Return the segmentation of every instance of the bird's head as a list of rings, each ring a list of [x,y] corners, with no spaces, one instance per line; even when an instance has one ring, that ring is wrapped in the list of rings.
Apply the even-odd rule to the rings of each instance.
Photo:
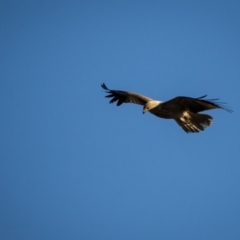
[[[161,102],[159,101],[158,101],[153,100],[149,101],[144,105],[143,110],[143,114],[146,112],[151,110],[159,106],[160,103],[161,105]]]

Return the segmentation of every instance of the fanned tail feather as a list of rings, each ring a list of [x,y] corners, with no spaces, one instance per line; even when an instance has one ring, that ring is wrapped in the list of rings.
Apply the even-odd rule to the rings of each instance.
[[[188,113],[188,115],[186,115],[180,118],[181,119],[176,119],[176,122],[182,127],[185,132],[197,132],[204,131],[205,128],[211,125],[211,123],[213,119],[210,115],[204,114],[200,114]]]

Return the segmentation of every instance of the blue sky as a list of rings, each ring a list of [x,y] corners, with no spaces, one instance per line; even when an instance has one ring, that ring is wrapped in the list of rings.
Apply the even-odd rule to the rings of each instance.
[[[103,240],[117,239],[212,240],[240,240],[240,153],[239,149],[240,135],[239,93],[240,85],[240,1],[52,1],[45,1],[1,1],[0,6],[0,150],[0,238],[6,240],[70,239]],[[233,108],[233,114],[218,109],[209,112],[214,118],[212,126],[199,134],[186,134],[174,121],[157,118],[150,114],[143,115],[141,107],[128,104],[118,107],[109,104],[100,85],[104,81],[109,88],[139,92],[155,99],[164,101],[179,95],[197,97],[208,94],[209,98],[219,98]]]

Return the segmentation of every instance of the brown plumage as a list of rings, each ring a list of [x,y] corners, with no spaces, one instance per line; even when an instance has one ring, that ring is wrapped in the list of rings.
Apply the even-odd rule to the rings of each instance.
[[[117,102],[117,106],[119,106],[123,103],[134,103],[139,105],[143,105],[143,113],[148,111],[158,117],[163,118],[170,119],[174,119],[182,128],[186,132],[196,132],[203,131],[206,127],[210,126],[213,119],[210,115],[198,113],[200,112],[213,109],[222,109],[232,113],[232,110],[226,106],[224,106],[224,103],[217,102],[219,99],[204,99],[207,95],[197,98],[185,97],[181,96],[177,97],[165,102],[157,101],[137,93],[117,90],[112,90],[108,89],[104,83],[101,85],[108,95],[105,97],[111,98],[110,103]]]

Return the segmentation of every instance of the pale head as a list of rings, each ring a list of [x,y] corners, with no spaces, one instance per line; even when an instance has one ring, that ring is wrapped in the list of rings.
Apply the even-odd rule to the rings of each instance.
[[[143,113],[144,113],[153,109],[157,107],[161,104],[161,101],[149,100],[151,101],[149,101],[144,105],[143,109]]]

